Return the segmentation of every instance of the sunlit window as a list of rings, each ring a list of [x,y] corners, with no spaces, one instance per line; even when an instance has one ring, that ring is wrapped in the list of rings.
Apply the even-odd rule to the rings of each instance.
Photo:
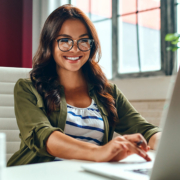
[[[161,69],[160,45],[160,1],[156,0],[119,0],[119,15],[118,19],[119,25],[119,48],[118,52],[119,62],[118,73],[132,73],[152,71],[156,71]]]

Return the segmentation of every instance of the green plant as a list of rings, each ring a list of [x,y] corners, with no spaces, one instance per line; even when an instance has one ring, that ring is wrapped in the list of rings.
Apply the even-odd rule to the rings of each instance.
[[[173,34],[167,34],[165,37],[165,41],[167,41],[171,42],[171,46],[167,47],[166,49],[169,51],[170,50],[174,52],[175,51],[179,48],[180,48],[178,45],[178,44],[180,41],[180,34],[175,33]]]

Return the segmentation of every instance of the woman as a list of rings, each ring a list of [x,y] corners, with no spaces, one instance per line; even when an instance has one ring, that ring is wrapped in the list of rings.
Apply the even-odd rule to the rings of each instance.
[[[33,68],[30,74],[31,79],[21,79],[16,83],[14,91],[15,103],[15,112],[20,132],[21,143],[20,150],[13,155],[8,162],[8,166],[53,161],[56,157],[68,159],[77,159],[94,161],[98,162],[113,161],[118,161],[134,153],[138,154],[149,162],[151,158],[147,155],[147,151],[155,146],[155,142],[158,136],[159,129],[145,121],[141,116],[130,104],[118,88],[114,84],[110,84],[98,64],[101,53],[100,45],[97,33],[92,23],[81,10],[70,5],[66,5],[60,7],[50,14],[45,23],[41,34],[39,47],[36,54],[33,59]],[[114,131],[122,135],[112,139]]]

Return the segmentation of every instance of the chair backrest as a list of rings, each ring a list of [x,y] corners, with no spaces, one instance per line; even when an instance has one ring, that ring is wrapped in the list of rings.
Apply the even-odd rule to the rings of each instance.
[[[28,78],[31,68],[18,68],[4,67],[0,67],[0,132],[2,132],[6,134],[6,160],[8,161],[11,156],[19,149],[20,144],[19,131],[16,120],[14,110],[14,96],[13,92],[14,90],[14,86],[16,82],[19,78]]]

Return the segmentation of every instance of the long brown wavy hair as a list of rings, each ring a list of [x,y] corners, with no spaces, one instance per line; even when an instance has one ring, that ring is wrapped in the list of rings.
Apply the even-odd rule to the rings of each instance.
[[[56,70],[56,64],[52,54],[53,42],[56,38],[61,28],[63,23],[68,19],[77,19],[84,23],[89,33],[90,38],[94,39],[94,43],[90,51],[90,55],[88,61],[82,66],[82,71],[87,81],[88,82],[94,85],[94,89],[97,95],[98,100],[104,105],[108,113],[108,120],[110,125],[114,125],[117,120],[117,111],[115,107],[115,101],[112,95],[111,87],[106,77],[102,71],[98,63],[100,59],[101,55],[101,49],[99,39],[95,28],[93,24],[87,16],[79,9],[70,5],[65,5],[58,8],[51,13],[45,22],[40,37],[40,41],[38,49],[33,59],[33,68],[30,74],[31,79],[33,84],[39,93],[43,98],[47,114],[49,114],[55,110],[60,107],[60,97],[58,77]]]

